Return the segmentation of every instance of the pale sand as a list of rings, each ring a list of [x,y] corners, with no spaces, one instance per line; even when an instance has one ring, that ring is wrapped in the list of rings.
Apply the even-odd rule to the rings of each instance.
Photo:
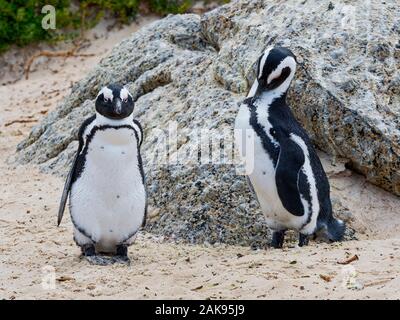
[[[121,30],[108,32],[108,39],[101,37],[93,42],[84,52],[96,52],[96,57],[84,58],[54,59],[46,65],[38,65],[28,81],[20,80],[13,84],[0,87],[0,178],[0,298],[14,299],[145,298],[209,298],[276,299],[289,298],[320,299],[400,298],[400,199],[365,182],[364,178],[344,170],[339,166],[333,168],[324,161],[329,173],[340,172],[331,177],[332,191],[354,215],[352,226],[356,228],[359,240],[329,245],[312,242],[305,248],[290,248],[287,244],[283,250],[272,249],[255,251],[245,247],[225,246],[194,246],[162,242],[150,234],[141,234],[130,250],[131,266],[116,265],[104,267],[91,265],[79,258],[79,248],[73,243],[71,222],[67,212],[60,228],[56,228],[56,213],[64,181],[54,176],[41,174],[35,166],[14,167],[5,164],[5,160],[14,153],[17,143],[25,137],[34,123],[16,124],[5,127],[6,123],[19,118],[41,120],[70,90],[70,83],[81,79],[115,44],[139,27],[134,25]],[[52,267],[55,271],[55,289],[42,286]],[[356,254],[360,259],[344,267],[338,263]]]

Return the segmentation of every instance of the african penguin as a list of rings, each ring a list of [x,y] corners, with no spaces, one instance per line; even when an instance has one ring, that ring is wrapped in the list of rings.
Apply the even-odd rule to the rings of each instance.
[[[97,96],[95,104],[96,114],[84,121],[79,130],[79,146],[71,168],[65,184],[58,215],[58,226],[61,221],[68,196],[70,213],[74,228],[74,239],[77,245],[81,247],[82,253],[91,263],[105,264],[106,258],[96,254],[103,253],[114,255],[113,262],[129,262],[127,247],[132,243],[140,227],[145,224],[147,207],[145,180],[140,151],[140,147],[143,139],[143,132],[140,123],[133,118],[134,101],[131,95],[125,87],[115,84],[103,87]]]
[[[276,248],[282,247],[286,229],[293,229],[299,232],[299,246],[307,245],[309,236],[319,237],[326,241],[338,241],[342,239],[346,225],[340,220],[333,218],[329,183],[320,161],[312,144],[306,132],[295,119],[286,101],[287,91],[295,73],[297,60],[295,56],[289,49],[281,47],[275,47],[267,50],[259,57],[256,79],[249,92],[247,97],[241,105],[235,121],[235,142],[239,147],[239,152],[245,163],[252,162],[253,170],[248,173],[248,180],[256,195],[268,225],[273,230],[273,235],[271,245]],[[250,136],[254,136],[254,152],[245,153],[245,141]]]

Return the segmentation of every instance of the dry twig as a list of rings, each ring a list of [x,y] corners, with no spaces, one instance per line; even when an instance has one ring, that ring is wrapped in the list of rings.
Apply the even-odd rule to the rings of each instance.
[[[367,283],[364,284],[364,287],[368,287],[373,286],[385,284],[390,281],[394,279],[395,278],[389,278],[387,279],[383,279],[375,281],[374,281]]]
[[[355,255],[343,261],[338,261],[337,263],[342,265],[346,265],[351,263],[352,262],[359,260],[359,259],[357,255]]]
[[[29,123],[36,122],[39,120],[33,119],[16,119],[18,120],[13,120],[5,124],[4,126],[7,127],[13,124],[18,123]]]
[[[80,41],[76,44],[75,44],[73,48],[69,50],[57,51],[49,51],[47,50],[41,51],[35,54],[28,59],[26,63],[24,68],[25,78],[27,79],[29,78],[29,74],[32,63],[38,58],[42,56],[51,57],[83,57],[94,56],[94,54],[77,53],[81,48],[83,44],[83,41]]]
[[[332,276],[331,276],[320,274],[320,276],[319,274],[320,278],[327,282],[330,282],[332,280]]]

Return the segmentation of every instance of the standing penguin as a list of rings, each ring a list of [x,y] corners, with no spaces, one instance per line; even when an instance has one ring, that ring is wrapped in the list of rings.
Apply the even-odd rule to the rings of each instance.
[[[236,135],[236,142],[240,151],[244,150],[246,137],[254,136],[254,154],[241,154],[245,162],[251,161],[253,168],[248,177],[260,204],[268,225],[274,231],[271,245],[275,248],[281,248],[283,244],[285,231],[290,228],[299,232],[299,246],[307,245],[310,234],[328,241],[338,241],[342,239],[345,231],[345,224],[340,220],[333,218],[329,183],[320,161],[312,144],[306,132],[295,119],[286,101],[287,91],[295,73],[296,67],[296,59],[294,55],[289,49],[281,47],[274,47],[265,51],[258,61],[257,77],[247,97],[241,105],[235,123]]]
[[[82,253],[89,261],[98,264],[106,264],[110,262],[129,262],[127,247],[133,242],[139,229],[145,224],[147,207],[145,182],[140,149],[143,137],[143,133],[140,123],[133,118],[134,101],[127,88],[114,84],[102,88],[95,101],[96,114],[85,121],[79,129],[79,146],[70,171],[67,177],[58,214],[58,226],[61,221],[68,196],[70,197],[70,213],[74,228],[74,239],[77,245],[81,247]],[[107,258],[95,254],[100,253],[114,254],[114,258]]]

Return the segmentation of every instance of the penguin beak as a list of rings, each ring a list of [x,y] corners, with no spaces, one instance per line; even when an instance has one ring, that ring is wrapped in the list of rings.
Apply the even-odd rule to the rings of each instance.
[[[265,79],[261,78],[256,80],[258,81],[258,85],[256,95],[258,95],[262,92],[264,91],[267,86],[267,81]]]
[[[121,101],[122,100],[118,99],[117,98],[115,106],[115,110],[116,114],[120,115],[122,110],[122,106]]]

